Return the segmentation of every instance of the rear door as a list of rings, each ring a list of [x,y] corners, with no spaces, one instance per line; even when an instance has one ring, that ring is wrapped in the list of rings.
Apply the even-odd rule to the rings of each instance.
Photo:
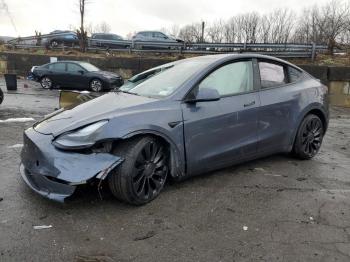
[[[299,83],[302,72],[295,68],[288,65],[270,60],[257,60],[260,73],[261,87],[259,93],[261,102],[261,106],[259,112],[259,134],[258,151],[262,153],[269,153],[286,151],[291,143],[291,135],[295,127],[295,124],[297,119],[301,100],[308,98],[303,97],[302,87]]]
[[[66,63],[64,62],[57,62],[55,63],[49,64],[49,68],[48,71],[47,76],[51,78],[55,85],[61,86],[65,86],[67,85],[66,72]]]
[[[222,98],[217,101],[190,103],[183,103],[182,106],[184,121],[184,132],[187,162],[187,168],[188,174],[195,174],[230,165],[241,159],[248,158],[256,154],[257,148],[257,116],[259,104],[259,99],[254,82],[253,65],[251,60],[244,60],[230,63],[220,67],[204,78],[194,90],[202,88],[208,88],[217,89]]]

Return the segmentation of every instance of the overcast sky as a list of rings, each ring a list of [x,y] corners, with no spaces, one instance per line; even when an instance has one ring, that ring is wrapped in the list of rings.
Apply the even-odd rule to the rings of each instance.
[[[292,9],[298,12],[305,7],[318,3],[318,4],[328,2],[329,0],[101,0],[100,0],[90,0],[91,3],[87,6],[86,24],[98,24],[104,21],[108,23],[111,27],[113,32],[125,36],[129,33],[140,30],[155,30],[164,27],[170,27],[174,24],[182,25],[203,20],[208,21],[212,21],[218,19],[226,19],[236,14],[246,12],[255,11],[261,13],[265,13],[277,8],[287,8]],[[17,32],[12,24],[10,19],[5,10],[0,10],[0,35],[15,36],[22,36],[33,35],[35,30],[45,33],[58,29],[68,29],[70,25],[78,27],[79,23],[78,0],[0,0],[0,8],[3,1],[7,4],[10,13],[13,19]]]

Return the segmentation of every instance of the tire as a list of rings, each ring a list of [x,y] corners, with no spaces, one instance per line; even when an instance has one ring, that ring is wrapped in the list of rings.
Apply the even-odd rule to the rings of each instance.
[[[1,105],[4,99],[4,94],[2,90],[0,88],[0,103]]]
[[[99,92],[103,91],[103,84],[101,80],[97,79],[93,79],[92,81],[91,79],[90,86],[90,90],[94,92]]]
[[[167,147],[154,138],[149,136],[133,139],[117,146],[114,152],[114,154],[123,158],[124,162],[113,171],[108,177],[108,183],[111,191],[114,196],[121,201],[134,205],[142,205],[148,203],[156,198],[160,193],[164,186],[168,172],[168,152]]]
[[[40,79],[40,83],[42,87],[42,88],[47,89],[51,89],[53,87],[53,83],[51,79],[49,77],[45,76],[44,76]]]
[[[298,130],[293,149],[293,153],[297,158],[306,160],[314,157],[318,152],[321,146],[323,138],[324,133],[324,129],[323,124],[320,118],[313,114],[308,114],[303,120]]]
[[[55,40],[54,40],[50,42],[50,47],[53,48],[57,48],[59,45],[59,43]]]

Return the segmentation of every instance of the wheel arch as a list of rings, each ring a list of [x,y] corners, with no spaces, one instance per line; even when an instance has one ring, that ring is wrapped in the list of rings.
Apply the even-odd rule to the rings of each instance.
[[[185,161],[183,156],[181,156],[181,152],[178,148],[178,147],[174,141],[166,135],[160,132],[153,130],[139,130],[130,133],[124,136],[123,137],[123,138],[118,140],[115,146],[117,146],[119,142],[120,143],[126,140],[133,139],[140,137],[147,136],[151,136],[161,141],[166,145],[167,145],[169,149],[170,159],[169,166],[170,164],[170,173],[171,177],[176,178],[180,178],[184,176],[185,174]]]
[[[290,150],[293,148],[295,141],[297,133],[302,122],[305,118],[307,116],[311,114],[313,114],[317,116],[321,119],[324,129],[324,133],[326,133],[328,126],[328,115],[325,109],[320,105],[316,104],[317,105],[311,105],[303,110],[297,122],[296,128],[293,130],[291,143],[290,144]]]

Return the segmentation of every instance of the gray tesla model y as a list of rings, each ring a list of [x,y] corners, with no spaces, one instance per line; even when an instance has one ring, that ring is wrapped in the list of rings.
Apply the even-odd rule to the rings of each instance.
[[[138,85],[107,94],[69,110],[62,110],[35,124],[24,133],[24,146],[21,154],[22,164],[20,170],[24,181],[36,192],[50,199],[61,201],[73,194],[77,186],[95,181],[107,180],[113,194],[120,200],[137,205],[144,204],[156,198],[162,190],[168,176],[177,180],[275,153],[290,152],[300,159],[310,159],[316,155],[319,150],[328,125],[328,104],[327,87],[299,68],[285,61],[267,56],[244,54],[227,54],[192,58],[164,65],[164,70],[160,70]]]

